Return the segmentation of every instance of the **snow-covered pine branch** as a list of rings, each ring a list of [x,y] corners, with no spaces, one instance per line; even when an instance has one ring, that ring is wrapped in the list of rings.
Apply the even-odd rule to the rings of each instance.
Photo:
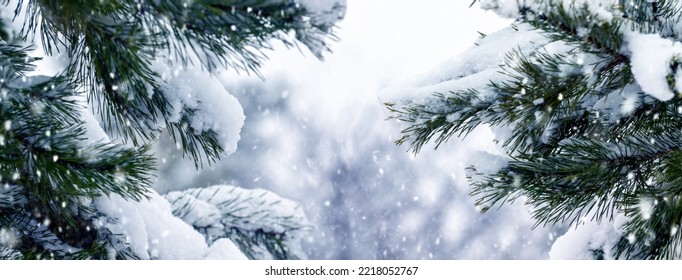
[[[464,136],[478,126],[491,126],[505,156],[489,155],[469,169],[474,195],[483,210],[519,199],[530,204],[538,225],[572,224],[579,227],[564,236],[552,256],[563,257],[635,258],[681,258],[680,208],[682,147],[678,144],[682,125],[682,75],[680,69],[682,29],[682,1],[550,1],[530,0],[524,1],[480,0],[481,7],[516,20],[512,26],[480,39],[474,47],[419,79],[411,86],[385,90],[382,99],[389,109],[391,118],[399,120],[403,127],[399,144],[408,143],[416,153],[430,140],[440,145],[454,135]],[[596,224],[585,228],[599,232],[594,239],[586,239],[580,224]],[[580,243],[581,250],[565,250],[572,235]]]
[[[175,259],[295,257],[294,232],[305,225],[304,216],[296,204],[267,192],[256,192],[233,187],[217,187],[223,204],[211,205],[224,217],[243,217],[250,222],[214,218],[215,226],[208,236],[194,220],[182,220],[194,211],[182,212],[151,187],[156,163],[149,149],[164,130],[169,131],[178,148],[199,168],[235,151],[244,119],[241,106],[209,72],[218,67],[256,73],[266,57],[263,50],[272,48],[271,41],[280,41],[289,46],[302,44],[318,57],[329,50],[328,39],[334,39],[335,23],[345,15],[345,1],[250,0],[221,3],[214,1],[109,1],[90,0],[50,1],[34,0],[20,1],[0,1],[0,155],[0,258],[49,259]],[[38,59],[31,57],[34,53],[50,58],[56,73],[47,73],[35,67]],[[181,195],[206,203],[216,201],[200,196],[203,192],[189,190]],[[258,201],[252,208],[226,207],[229,199],[241,206]],[[34,44],[40,48],[36,52],[22,46]],[[239,193],[238,199],[223,193],[224,188],[231,194]]]
[[[211,244],[223,238],[228,238],[236,243],[247,256],[252,259],[297,259],[303,257],[297,246],[294,234],[298,231],[310,229],[307,219],[300,206],[295,202],[282,198],[275,194],[261,189],[249,190],[227,185],[218,185],[210,187],[171,192],[165,195],[166,199],[170,201],[174,215],[182,219],[206,237],[207,242]]]

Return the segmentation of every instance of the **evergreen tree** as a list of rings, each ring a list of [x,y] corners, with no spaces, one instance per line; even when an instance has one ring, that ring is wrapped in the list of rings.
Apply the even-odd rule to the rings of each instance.
[[[437,147],[455,135],[465,136],[477,127],[491,125],[495,133],[495,139],[506,152],[505,156],[485,155],[483,162],[467,169],[473,188],[472,194],[483,211],[520,199],[532,207],[532,215],[541,226],[567,223],[578,226],[587,220],[619,226],[610,240],[593,249],[594,256],[601,258],[665,259],[682,257],[682,233],[679,229],[682,218],[682,102],[682,1],[650,0],[620,1],[611,0],[589,1],[518,0],[514,1],[479,0],[481,7],[515,19],[511,27],[482,38],[472,49],[415,88],[389,91],[384,100],[393,117],[405,125],[397,144],[407,143],[416,154],[429,141],[434,140]]]
[[[239,105],[207,71],[221,67],[256,74],[272,41],[279,41],[289,46],[304,44],[319,58],[328,50],[326,39],[332,37],[335,22],[343,16],[345,2],[341,0],[319,2],[287,0],[204,1],[124,1],[72,0],[66,1],[0,1],[1,14],[12,16],[0,19],[0,194],[0,259],[69,258],[114,258],[121,259],[230,257],[237,246],[249,258],[298,258],[290,233],[305,228],[305,217],[294,203],[263,190],[248,191],[232,186],[217,186],[159,195],[152,188],[155,160],[148,148],[167,130],[184,154],[200,167],[234,151],[244,117]],[[38,58],[29,56],[32,42],[40,44],[46,56],[60,55],[68,58],[63,71],[53,76],[33,75]],[[9,27],[21,25],[20,31]]]

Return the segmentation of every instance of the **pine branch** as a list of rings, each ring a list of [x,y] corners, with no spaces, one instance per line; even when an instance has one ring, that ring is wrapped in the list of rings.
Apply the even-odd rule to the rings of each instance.
[[[79,113],[81,109],[73,97],[78,94],[72,81],[62,76],[52,77],[25,77],[22,72],[31,68],[32,59],[26,56],[25,49],[1,43],[0,48],[0,90],[3,94],[0,104],[0,119],[6,120],[0,128],[0,182],[5,185],[23,186],[18,193],[11,196],[24,203],[17,211],[16,206],[2,211],[13,217],[9,222],[11,226],[22,229],[25,237],[20,243],[22,258],[47,257],[71,258],[88,255],[101,246],[89,228],[88,216],[93,212],[86,200],[115,193],[127,198],[136,200],[143,199],[151,183],[151,167],[155,162],[148,152],[148,146],[134,149],[111,143],[84,144],[85,129]]]
[[[290,246],[290,241],[297,232],[309,229],[305,217],[300,213],[293,212],[299,207],[271,193],[260,190],[247,190],[231,186],[213,186],[208,188],[196,189],[191,189],[181,192],[171,192],[165,196],[171,203],[174,215],[184,220],[205,236],[209,245],[220,238],[229,238],[240,248],[243,253],[251,259],[300,259],[296,252]]]
[[[408,124],[397,144],[410,143],[414,152],[433,139],[437,147],[454,135],[465,135],[482,124],[511,127],[511,134],[501,145],[509,155],[507,164],[490,173],[476,166],[468,167],[468,176],[474,187],[472,194],[484,211],[521,199],[532,207],[532,214],[538,226],[568,223],[577,226],[587,219],[603,222],[612,220],[616,214],[623,214],[630,220],[621,228],[622,238],[616,243],[613,258],[677,258],[681,256],[682,235],[679,231],[682,209],[679,198],[682,188],[680,169],[682,162],[682,147],[679,143],[682,120],[682,101],[676,82],[680,67],[676,39],[682,8],[678,1],[641,1],[637,0],[610,7],[586,1],[520,1],[517,22],[530,25],[547,37],[549,42],[543,43],[544,49],[531,46],[511,51],[500,64],[501,76],[493,76],[487,84],[473,83],[470,89],[455,88],[448,94],[436,94],[431,98],[410,97],[395,103],[386,104],[394,118]],[[662,71],[673,97],[662,101],[645,88],[651,77],[633,74],[643,64],[633,61],[634,53],[643,51],[632,46],[634,39],[659,38],[662,45],[670,43],[672,53],[669,68]],[[499,2],[490,0],[486,5],[490,9],[500,9]],[[482,73],[476,71],[457,78],[462,80]],[[605,257],[603,250],[591,252],[598,257]],[[637,37],[643,34],[657,34],[651,37]]]
[[[271,48],[271,41],[276,40],[293,47],[297,40],[308,47],[321,59],[323,51],[329,51],[324,39],[333,37],[333,24],[319,19],[293,0],[269,1],[260,0],[240,1],[194,1],[189,5],[183,1],[98,1],[94,0],[44,1],[29,1],[26,9],[28,22],[23,31],[23,39],[40,29],[47,55],[62,49],[72,57],[67,74],[74,77],[74,82],[84,86],[109,135],[129,142],[136,146],[149,143],[157,138],[161,127],[170,127],[174,140],[179,140],[185,153],[193,159],[197,167],[201,165],[203,155],[209,164],[217,160],[223,150],[213,133],[192,131],[184,122],[170,120],[171,103],[159,89],[166,82],[150,67],[153,60],[164,55],[175,61],[175,67],[185,67],[196,62],[210,70],[222,66],[257,74],[262,61],[267,58],[263,51]],[[295,39],[287,34],[294,31]]]

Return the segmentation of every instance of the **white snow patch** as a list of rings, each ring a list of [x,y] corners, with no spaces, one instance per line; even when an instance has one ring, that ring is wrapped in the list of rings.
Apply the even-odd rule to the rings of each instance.
[[[589,221],[572,228],[562,236],[558,237],[552,246],[549,253],[550,259],[593,259],[599,251],[603,251],[603,257],[606,259],[613,259],[614,252],[612,250],[614,245],[619,239],[622,225],[627,221],[626,217],[620,215],[615,217],[613,221],[604,221],[600,224],[595,221]]]
[[[245,117],[241,106],[237,99],[226,91],[219,80],[209,73],[197,68],[179,68],[172,69],[166,65],[157,61],[153,64],[153,68],[162,78],[160,89],[173,106],[173,113],[168,120],[172,122],[179,121],[184,114],[189,117],[189,125],[199,133],[211,130],[217,134],[222,147],[227,155],[231,154],[236,151],[241,129],[244,123]],[[197,110],[191,114],[189,110]]]
[[[525,24],[520,24],[514,29],[509,27],[480,39],[476,45],[459,56],[449,60],[443,63],[427,73],[420,76],[406,84],[382,90],[380,94],[380,100],[384,103],[395,104],[396,108],[407,107],[414,104],[424,105],[426,110],[433,112],[441,112],[449,110],[448,105],[441,102],[432,94],[437,93],[446,94],[450,92],[456,92],[474,88],[478,89],[479,99],[486,100],[494,98],[497,93],[488,86],[491,81],[499,82],[507,80],[509,77],[501,73],[499,66],[503,63],[508,52],[515,49],[521,50],[525,55],[544,46],[549,41],[542,34]],[[450,121],[459,116],[455,113],[449,116]],[[404,125],[411,125],[408,123],[400,123]]]
[[[171,207],[176,215],[187,223],[196,228],[200,228],[201,232],[212,246],[222,238],[229,237],[233,227],[248,232],[261,232],[286,235],[283,241],[292,252],[303,257],[304,253],[300,250],[296,233],[303,231],[309,224],[301,206],[297,203],[279,196],[271,192],[260,189],[245,189],[229,185],[217,185],[204,188],[189,189],[181,192],[170,192],[165,196],[171,203]],[[261,247],[261,252],[252,257],[259,259],[268,259],[273,258],[267,252],[266,247]]]
[[[556,9],[556,5],[562,5],[569,13],[585,6],[591,14],[594,15],[597,22],[609,22],[615,17],[614,13],[621,14],[618,10],[619,1],[615,0],[563,0],[561,4],[554,2],[549,3],[541,0],[526,0],[522,1],[516,0],[480,0],[480,5],[482,9],[491,10],[503,17],[514,18],[520,16],[520,8],[528,8],[538,14],[546,13],[550,9]],[[533,16],[530,13],[525,16]]]
[[[480,6],[482,9],[491,10],[495,11],[498,14],[503,17],[514,18],[519,15],[519,5],[518,1],[514,0],[482,0],[478,2],[480,2]]]
[[[530,52],[524,50],[533,50],[545,45],[548,41],[541,33],[526,24],[519,24],[515,29],[508,27],[493,33],[489,34],[485,37],[477,40],[476,44],[464,52],[441,63],[439,65],[409,82],[411,86],[421,87],[458,79],[492,69],[498,70],[500,65],[509,51],[516,49],[523,49],[525,54]]]
[[[626,32],[624,37],[626,41],[627,47],[630,53],[632,72],[637,82],[644,92],[662,101],[670,100],[674,95],[668,83],[667,76],[672,74],[671,66],[671,62],[675,59],[682,57],[682,43],[661,37],[659,34],[643,34],[633,31],[631,32]],[[676,82],[675,87],[679,87]]]
[[[209,256],[210,251],[204,237],[188,224],[173,215],[168,201],[151,189],[148,194],[150,198],[139,202],[125,199],[115,194],[108,197],[102,197],[95,200],[93,204],[96,209],[116,222],[101,224],[100,228],[106,228],[114,234],[118,234],[125,237],[129,246],[136,256],[142,259],[203,259]],[[210,256],[215,256],[215,251]]]
[[[209,249],[206,259],[211,260],[249,260],[230,239],[222,238],[213,243]]]
[[[590,12],[591,15],[595,15],[598,20],[602,22],[608,22],[612,21],[614,17],[614,12],[620,14],[619,10],[618,12],[619,7],[617,6],[619,1],[611,0],[592,0],[570,1],[564,0],[564,6],[568,6],[565,4],[568,2],[574,2],[577,7],[586,6]]]
[[[89,106],[85,106],[80,110],[80,115],[84,123],[85,132],[83,144],[85,145],[97,143],[108,143],[112,141],[109,136],[104,130],[98,121],[98,118],[93,114],[92,110]],[[84,97],[79,96],[79,100],[82,97],[81,104],[87,105]]]
[[[483,151],[477,151],[469,158],[467,162],[467,166],[475,166],[477,171],[482,173],[489,174],[495,173],[504,167],[508,164],[509,158],[505,156],[496,155]],[[473,173],[469,175],[474,176]]]
[[[304,224],[306,220],[302,207],[296,202],[279,196],[272,192],[261,189],[245,189],[229,185],[216,185],[204,188],[189,189],[181,192],[171,192],[165,195],[169,201],[175,201],[174,206],[191,205],[191,210],[182,218],[188,223],[196,226],[217,225],[224,223],[243,229],[250,230],[262,229],[266,231],[283,232],[288,229],[287,226],[294,223],[297,225]]]

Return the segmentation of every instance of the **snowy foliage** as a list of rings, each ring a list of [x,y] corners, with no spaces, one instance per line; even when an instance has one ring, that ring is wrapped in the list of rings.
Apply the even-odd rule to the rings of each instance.
[[[232,186],[218,186],[186,190],[182,192],[170,192],[164,196],[171,202],[174,215],[182,219],[204,235],[207,242],[212,243],[218,240],[226,238],[234,240],[248,257],[252,259],[292,259],[304,257],[297,249],[298,245],[292,241],[291,233],[308,228],[307,219],[300,206],[293,202],[280,197],[270,192],[258,189],[247,190]]]
[[[0,118],[3,122],[0,131],[0,247],[0,258],[218,259],[271,258],[298,258],[292,233],[305,227],[305,217],[296,204],[265,191],[250,191],[234,187],[217,186],[209,189],[217,197],[204,197],[200,188],[163,196],[151,188],[155,162],[148,149],[166,129],[184,156],[190,156],[197,168],[236,151],[244,118],[241,106],[207,70],[223,67],[256,72],[266,58],[262,51],[271,48],[270,41],[278,40],[288,45],[302,43],[319,57],[327,50],[327,38],[333,38],[334,25],[345,13],[345,0],[316,3],[282,1],[241,1],[230,6],[207,1],[192,1],[190,6],[181,1],[57,1],[2,1],[0,53]],[[45,75],[42,68],[35,72],[36,59],[28,54],[31,42],[43,48],[30,55],[46,56],[59,71]],[[206,210],[209,204],[222,218],[207,216],[201,223],[190,215]]]
[[[479,158],[477,151],[495,152],[492,134],[486,129],[477,129],[464,140],[442,146],[438,152],[424,151],[416,158],[394,144],[396,124],[387,121],[377,101],[377,91],[388,83],[404,83],[416,72],[424,71],[474,42],[478,30],[485,32],[496,30],[510,22],[478,9],[467,9],[469,1],[425,0],[416,5],[410,1],[375,0],[354,2],[347,17],[340,25],[339,37],[343,39],[334,45],[334,55],[327,57],[323,63],[300,56],[293,52],[276,51],[263,69],[265,80],[226,73],[220,77],[230,92],[241,101],[246,118],[238,150],[227,159],[210,168],[194,172],[190,162],[179,161],[172,142],[156,148],[159,154],[166,154],[166,164],[161,164],[158,187],[179,190],[201,185],[225,184],[266,188],[300,202],[314,228],[302,236],[302,250],[311,259],[545,259],[553,238],[563,233],[563,229],[531,229],[533,222],[525,205],[517,204],[497,212],[480,216],[470,196],[464,168],[470,160]],[[466,29],[463,24],[474,19],[482,22]],[[383,13],[390,4],[391,13]],[[375,17],[382,12],[382,21]],[[405,21],[406,16],[416,20]]]
[[[184,117],[187,125],[191,127],[193,132],[198,135],[208,132],[214,132],[226,156],[232,153],[237,149],[237,144],[240,138],[239,134],[244,122],[244,116],[239,102],[225,90],[220,82],[210,74],[197,69],[174,69],[162,64],[154,68],[160,76],[160,81],[164,82],[160,87],[160,91],[169,100],[171,112],[167,120],[172,123],[181,121]]]
[[[681,236],[679,232],[679,165],[682,147],[679,143],[681,120],[680,33],[682,6],[679,1],[512,1],[480,0],[481,7],[517,21],[511,27],[486,36],[459,58],[448,62],[412,86],[385,90],[382,99],[395,119],[402,123],[402,136],[396,143],[408,143],[416,153],[432,139],[438,146],[454,135],[465,136],[479,126],[493,125],[496,140],[507,156],[507,164],[494,164],[499,169],[490,171],[490,163],[480,163],[469,168],[469,176],[474,187],[473,194],[484,211],[504,203],[522,200],[533,206],[532,213],[538,225],[571,224],[579,227],[557,242],[554,256],[613,258],[682,258]],[[564,253],[568,236],[590,243],[582,253]],[[590,229],[598,233],[594,239],[583,238]],[[594,224],[581,230],[586,220]],[[641,201],[650,201],[643,207]]]
[[[173,215],[169,202],[158,194],[151,194],[149,199],[140,202],[130,201],[117,196],[106,198],[100,198],[94,201],[94,206],[102,216],[94,219],[94,228],[104,236],[111,245],[109,254],[109,258],[113,259],[119,256],[136,259],[205,259],[210,249],[205,238],[190,225]],[[243,258],[237,249],[229,254],[237,258]]]

